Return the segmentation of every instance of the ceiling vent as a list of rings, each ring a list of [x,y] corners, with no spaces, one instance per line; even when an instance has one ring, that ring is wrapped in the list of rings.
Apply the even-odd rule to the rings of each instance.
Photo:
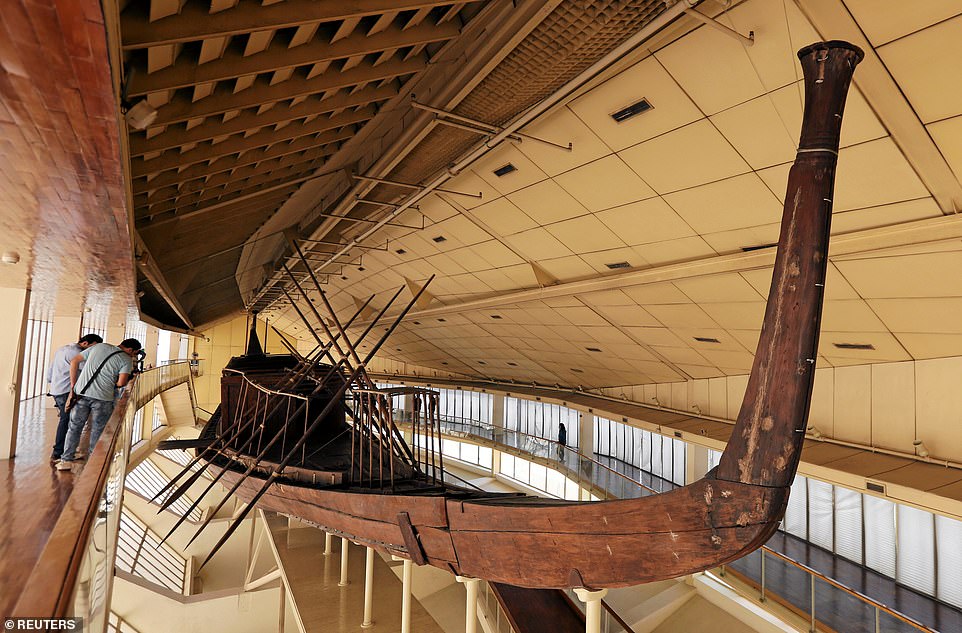
[[[507,362],[508,367],[509,366],[516,367],[517,365],[517,363],[511,362]]]
[[[486,365],[486,362],[484,361],[478,361],[478,364],[482,365]]]
[[[587,347],[586,349],[587,351],[600,353],[603,351],[599,348],[591,347]]]
[[[619,269],[627,269],[632,267],[628,262],[617,262],[615,263],[611,263],[605,264],[607,268],[614,270]]]
[[[856,350],[875,350],[874,345],[870,344],[846,343],[835,343],[833,344],[837,349]]]
[[[867,481],[866,484],[866,489],[870,491],[882,494],[886,494],[886,488],[884,484]]]
[[[695,336],[697,337],[693,337],[695,341],[709,343],[719,344],[720,340],[716,338],[708,337],[699,337]]]
[[[439,236],[432,238],[432,241],[436,243],[441,243],[446,241],[446,238],[443,236]]]
[[[652,106],[648,100],[644,98],[636,102],[611,114],[611,116],[616,122],[620,123],[637,115],[652,109]]]
[[[446,322],[446,319],[442,318],[438,318],[437,321],[440,322]]]
[[[415,325],[420,325],[420,322],[418,321],[412,321],[412,324]]]
[[[501,177],[518,170],[512,163],[508,163],[496,169],[493,172],[496,176]]]
[[[397,249],[396,252],[399,256],[400,255],[406,254],[407,251],[404,249]]]
[[[583,370],[575,368],[572,368],[569,370],[575,373],[583,373]]]
[[[490,315],[492,319],[499,319],[499,320],[503,318],[502,316],[498,315]]]

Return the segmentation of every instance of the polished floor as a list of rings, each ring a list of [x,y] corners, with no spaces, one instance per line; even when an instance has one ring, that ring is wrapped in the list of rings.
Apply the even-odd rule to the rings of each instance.
[[[37,560],[56,522],[72,488],[72,474],[58,471],[50,463],[49,458],[54,441],[58,416],[51,397],[39,396],[22,402],[18,432],[16,457],[0,462],[0,509],[3,513],[3,519],[0,523],[0,614],[10,613],[19,595],[19,587]]]
[[[324,556],[324,531],[312,528],[289,528],[286,517],[268,514],[270,531],[279,555],[282,567],[291,587],[293,601],[303,621],[305,633],[346,633],[359,631],[363,616],[365,559],[365,547],[349,544],[349,586],[339,587],[341,539],[335,538],[333,555]],[[401,606],[401,582],[380,555],[375,555],[373,610],[374,630],[394,630],[400,620]],[[443,633],[443,629],[415,599],[412,603],[411,621],[413,630],[419,633]]]

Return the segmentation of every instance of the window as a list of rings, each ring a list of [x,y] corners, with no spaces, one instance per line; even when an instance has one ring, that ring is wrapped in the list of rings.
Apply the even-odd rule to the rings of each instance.
[[[183,593],[186,573],[186,559],[165,544],[161,545],[160,538],[136,517],[125,510],[121,513],[116,560],[116,565],[119,570],[136,575],[150,582],[179,593]]]
[[[637,468],[643,472],[665,482],[670,482],[677,485],[684,485],[686,474],[686,443],[679,439],[665,436],[601,417],[594,416],[595,454],[610,457]],[[660,482],[654,481],[656,488]]]
[[[130,442],[131,449],[143,440],[143,426],[144,408],[140,408],[134,415],[131,427]]]
[[[26,323],[25,328],[23,370],[22,368],[20,399],[23,400],[46,394],[46,375],[50,357],[53,351],[51,349],[52,325],[51,321],[29,318]]]
[[[580,413],[576,410],[562,405],[506,396],[504,406],[504,420],[505,428],[529,435],[554,441],[558,440],[561,424],[565,424],[566,434],[566,445],[577,450],[580,442]]]

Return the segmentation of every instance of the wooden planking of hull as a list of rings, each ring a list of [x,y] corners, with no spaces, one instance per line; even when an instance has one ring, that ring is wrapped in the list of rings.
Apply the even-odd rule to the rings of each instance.
[[[397,450],[393,415],[372,385],[348,388],[364,372],[348,371],[351,348],[340,356],[347,376],[335,372],[339,387],[334,399],[352,390],[354,406],[350,423],[338,411],[348,406],[329,402],[320,417],[327,416],[330,432],[317,436],[319,422],[309,426],[305,413],[302,441],[274,462],[263,460],[270,446],[258,453],[239,441],[239,430],[229,442],[220,435],[204,457],[242,500],[307,521],[355,541],[460,574],[525,587],[543,588],[627,586],[690,574],[743,556],[762,545],[775,530],[784,513],[800,454],[811,396],[824,284],[838,144],[846,93],[862,51],[846,42],[823,42],[798,51],[805,77],[805,110],[797,158],[790,173],[769,302],[746,394],[733,433],[717,468],[700,481],[661,495],[616,501],[572,502],[488,494],[466,490],[437,479],[437,470],[418,487],[405,488],[407,478],[428,472],[416,458],[418,448]],[[342,463],[337,485],[317,485],[302,476],[311,469],[303,444],[307,437],[321,437],[334,455],[338,440],[350,444],[350,467]],[[243,429],[245,415],[269,427],[268,404],[247,405],[254,391],[238,399],[235,379],[229,401],[237,413],[217,430]],[[302,464],[285,472],[293,454],[302,450]],[[437,401],[426,396],[424,410],[428,420]],[[373,413],[380,417],[366,426],[360,422]]]

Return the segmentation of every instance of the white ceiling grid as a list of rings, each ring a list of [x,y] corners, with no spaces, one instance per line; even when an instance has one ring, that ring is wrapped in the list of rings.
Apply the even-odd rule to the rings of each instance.
[[[801,113],[801,92],[795,50],[820,38],[793,3],[747,0],[719,17],[739,32],[755,31],[756,45],[750,48],[704,26],[660,49],[530,126],[525,133],[574,146],[571,153],[532,141],[502,145],[445,185],[447,189],[482,195],[482,199],[447,193],[433,194],[419,204],[432,225],[422,231],[387,228],[388,250],[364,254],[364,272],[350,270],[332,282],[333,295],[358,297],[385,291],[438,274],[430,288],[436,306],[452,306],[442,317],[411,315],[383,351],[385,358],[477,376],[597,387],[743,374],[750,369],[772,271],[765,267],[644,285],[629,285],[606,265],[626,262],[634,270],[718,257],[774,243]],[[848,253],[831,257],[818,363],[825,367],[962,355],[962,241],[955,239],[936,245]],[[962,69],[962,7],[952,1],[877,11],[870,0],[846,2],[957,175],[962,175],[962,86],[944,80]],[[833,233],[838,235],[924,221],[943,215],[931,195],[856,87],[847,104],[836,188]],[[513,300],[512,292],[539,287],[531,262],[563,283],[607,276],[611,289],[543,300]],[[642,98],[648,99],[654,108],[620,124],[609,114]],[[494,309],[456,308],[460,303],[507,295]],[[411,210],[398,221],[419,224],[421,216]],[[510,163],[516,170],[498,178],[493,171]]]

